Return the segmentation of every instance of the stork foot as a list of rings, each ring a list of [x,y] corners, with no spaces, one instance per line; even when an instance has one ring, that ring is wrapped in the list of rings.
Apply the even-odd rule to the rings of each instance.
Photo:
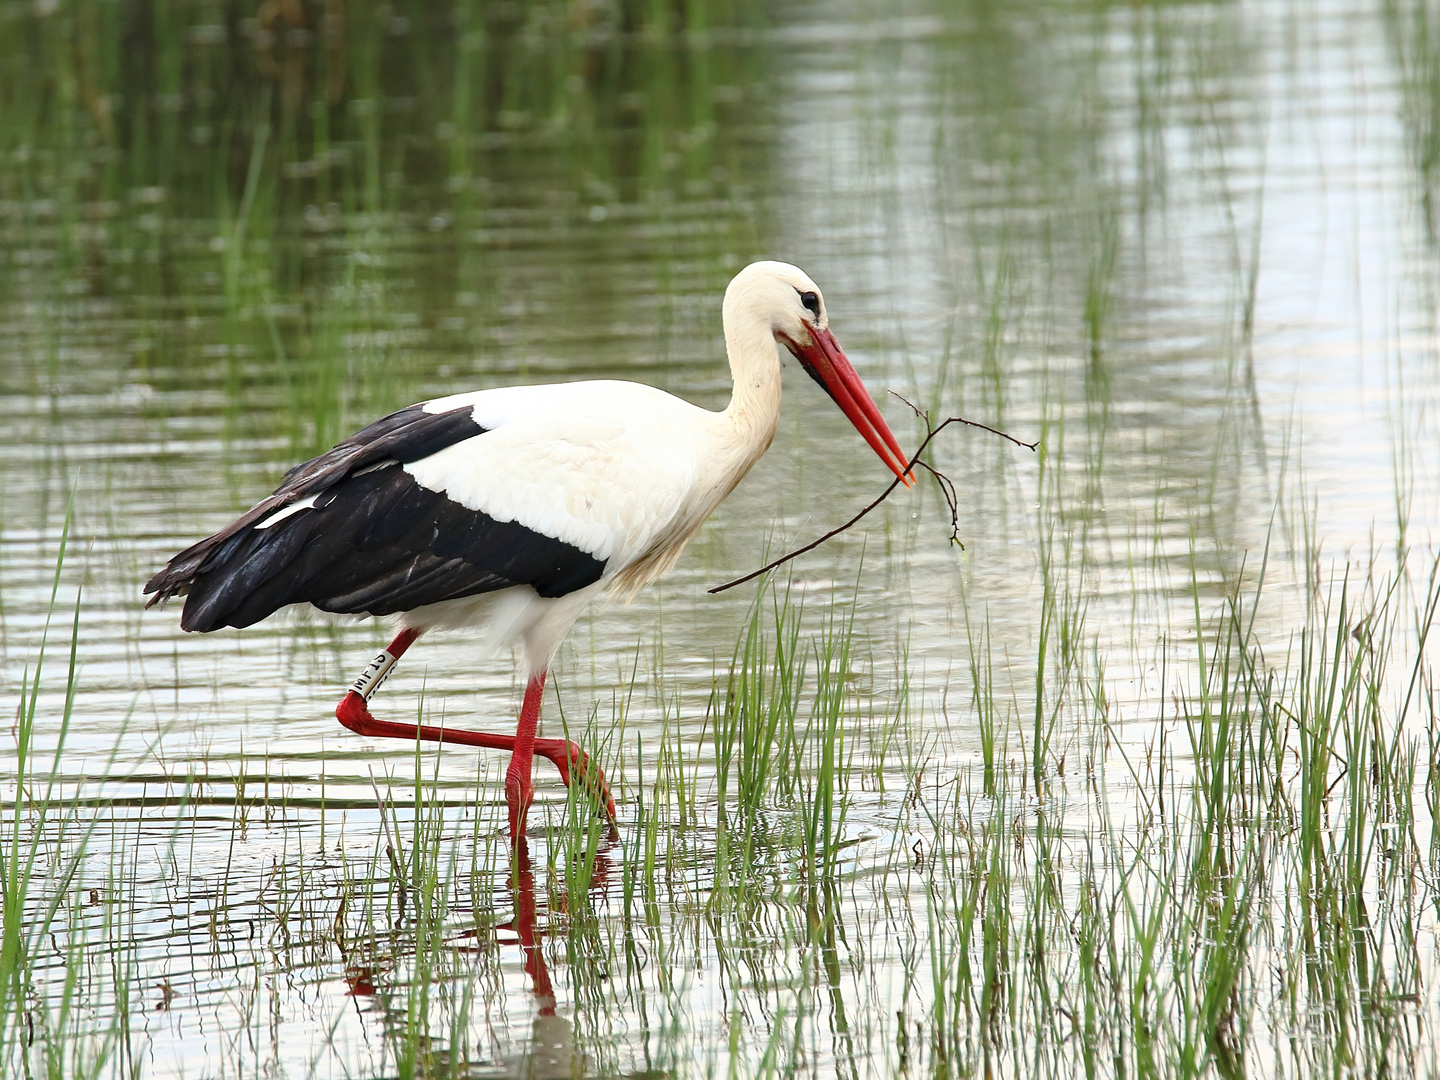
[[[609,823],[613,828],[616,820],[616,806],[607,781],[600,767],[592,763],[588,754],[575,742],[563,739],[536,739],[533,752],[552,761],[558,769],[562,782],[569,786],[573,784],[592,796],[604,811]]]

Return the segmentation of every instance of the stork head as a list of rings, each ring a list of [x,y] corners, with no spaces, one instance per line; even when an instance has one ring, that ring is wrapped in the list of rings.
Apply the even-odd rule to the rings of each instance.
[[[727,288],[725,302],[727,321],[732,308],[745,307],[756,316],[767,320],[772,334],[796,359],[804,370],[821,386],[895,475],[909,486],[913,486],[913,475],[906,471],[907,458],[874,401],[828,327],[828,312],[819,287],[801,269],[783,262],[763,261],[750,264],[738,273]]]

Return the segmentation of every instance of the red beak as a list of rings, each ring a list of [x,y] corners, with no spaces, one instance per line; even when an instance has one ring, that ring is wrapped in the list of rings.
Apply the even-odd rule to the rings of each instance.
[[[852,365],[828,330],[811,329],[811,343],[801,346],[783,334],[780,338],[814,380],[821,385],[881,459],[907,487],[914,487],[914,476],[907,469],[908,459]]]

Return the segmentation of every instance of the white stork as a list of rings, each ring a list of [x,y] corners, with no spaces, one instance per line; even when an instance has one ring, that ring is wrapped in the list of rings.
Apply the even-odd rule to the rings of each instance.
[[[787,348],[836,403],[894,474],[911,484],[904,453],[833,336],[818,286],[796,266],[768,261],[750,264],[732,279],[724,298],[723,325],[734,386],[729,407],[714,413],[644,384],[610,380],[489,389],[421,402],[378,420],[326,453],[291,470],[275,492],[217,533],[176,555],[145,587],[151,604],[183,594],[182,629],[202,632],[250,625],[291,604],[308,603],[325,612],[393,618],[401,631],[354,683],[336,708],[340,723],[363,736],[433,740],[511,751],[506,790],[512,844],[522,837],[533,792],[532,763],[536,753],[554,762],[566,784],[573,775],[595,793],[613,824],[614,803],[603,777],[575,743],[535,738],[547,669],[580,611],[607,588],[630,592],[669,570],[703,522],[771,445],[782,401],[779,344]],[[514,736],[379,721],[368,710],[368,700],[409,645],[431,628],[475,628],[495,648],[515,643],[527,686]]]

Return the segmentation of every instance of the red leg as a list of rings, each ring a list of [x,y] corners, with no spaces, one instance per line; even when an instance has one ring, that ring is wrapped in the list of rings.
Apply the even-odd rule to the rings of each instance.
[[[533,758],[540,711],[547,672],[542,670],[527,683],[505,782],[511,840],[514,845],[523,837],[529,806],[533,799]]]
[[[523,774],[528,786],[527,809],[533,794],[533,785],[530,781],[530,764],[535,753],[553,762],[560,771],[562,782],[570,784],[573,778],[590,791],[602,806],[612,824],[615,818],[615,805],[602,772],[591,764],[587,755],[577,744],[559,739],[534,739],[545,675],[544,671],[528,685],[517,734],[513,736],[376,720],[368,711],[368,702],[395,663],[420,635],[421,631],[407,629],[399,634],[386,649],[375,658],[337,706],[336,715],[342,725],[360,735],[372,738],[383,737],[444,742],[513,752],[506,783],[512,826],[512,838],[517,835],[514,826],[517,822],[523,826],[524,814],[510,799],[511,775],[520,776],[516,756],[520,750],[520,738],[530,712],[529,747],[525,752]]]

